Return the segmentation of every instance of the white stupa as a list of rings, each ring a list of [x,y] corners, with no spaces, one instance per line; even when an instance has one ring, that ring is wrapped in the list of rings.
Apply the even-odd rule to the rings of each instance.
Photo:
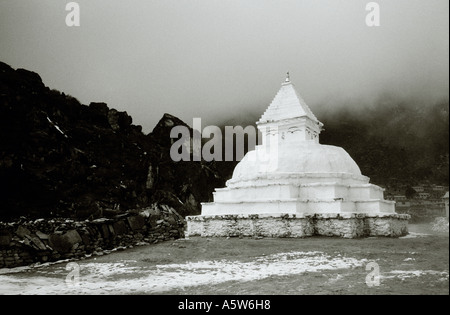
[[[246,236],[301,237],[319,235],[350,237],[375,236],[398,236],[407,234],[407,222],[410,216],[395,214],[395,202],[384,200],[382,188],[369,183],[369,178],[362,175],[358,166],[346,151],[339,147],[319,144],[319,136],[323,125],[315,116],[302,98],[296,91],[288,76],[272,102],[256,124],[262,135],[262,144],[251,151],[239,162],[225,188],[216,189],[214,193],[214,202],[202,204],[202,212],[200,216],[187,216],[187,235],[216,236]]]

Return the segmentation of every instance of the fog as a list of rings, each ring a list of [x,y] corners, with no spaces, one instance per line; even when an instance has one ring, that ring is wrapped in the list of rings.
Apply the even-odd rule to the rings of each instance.
[[[82,103],[101,101],[132,116],[135,124],[142,125],[145,132],[149,132],[166,111],[192,125],[193,117],[201,117],[203,125],[246,122],[263,113],[275,95],[288,70],[298,91],[320,119],[320,114],[343,107],[372,106],[385,94],[425,104],[449,98],[449,2],[445,0],[380,0],[380,27],[368,27],[365,22],[367,1],[357,0],[160,0],[80,0],[80,27],[68,27],[65,23],[67,1],[55,0],[31,1],[1,0],[0,5],[0,60],[16,68],[25,68],[39,73],[46,85],[76,97]]]

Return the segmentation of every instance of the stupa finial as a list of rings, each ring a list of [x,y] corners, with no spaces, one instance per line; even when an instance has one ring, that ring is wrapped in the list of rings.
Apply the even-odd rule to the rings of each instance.
[[[291,82],[290,81],[290,76],[289,71],[287,71],[286,76],[285,83]]]

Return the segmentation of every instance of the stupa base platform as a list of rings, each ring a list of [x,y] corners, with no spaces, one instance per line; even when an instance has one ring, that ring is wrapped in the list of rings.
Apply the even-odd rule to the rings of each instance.
[[[337,213],[318,213],[314,214],[260,214],[238,215],[203,215],[186,217],[187,223],[187,236],[218,237],[248,237],[301,238],[313,236],[331,236],[347,238],[357,238],[378,236],[393,237],[400,237],[408,234],[408,225],[409,215],[403,214]]]

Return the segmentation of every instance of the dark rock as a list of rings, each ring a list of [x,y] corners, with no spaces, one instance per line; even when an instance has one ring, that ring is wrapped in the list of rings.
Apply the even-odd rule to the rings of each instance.
[[[9,73],[14,71],[10,66],[5,63],[1,62],[0,63],[0,73]]]
[[[47,248],[45,244],[39,239],[40,238],[34,235],[25,235],[25,236],[31,243],[32,244],[39,250],[46,250]]]
[[[30,230],[25,227],[21,225],[17,228],[16,232],[16,236],[17,235],[22,238],[23,238],[27,235],[30,235],[31,234]]]
[[[36,234],[41,240],[48,240],[49,236],[46,234],[40,231],[36,231],[35,235]]]
[[[132,230],[139,230],[144,226],[145,222],[145,221],[144,217],[143,217],[139,215],[135,216],[129,217],[127,219],[130,226]]]
[[[76,230],[71,230],[62,235],[56,234],[52,234],[49,236],[49,240],[50,246],[61,254],[70,252],[73,246],[77,243],[83,242],[82,241],[81,237],[79,234]]]
[[[122,220],[115,222],[113,226],[115,231],[116,235],[122,235],[128,232],[128,230],[126,224],[123,220]]]
[[[8,246],[10,243],[12,238],[11,233],[7,230],[0,230],[0,246]]]
[[[115,235],[115,231],[113,227],[113,225],[109,224],[108,225],[108,229],[111,236],[114,237]]]
[[[120,129],[119,120],[119,115],[117,110],[113,109],[112,109],[110,110],[109,111],[107,117],[110,125],[113,130],[118,130]]]
[[[100,227],[101,235],[102,233],[103,238],[108,239],[110,235],[109,229],[107,224],[102,224]]]
[[[76,230],[70,230],[66,232],[65,237],[67,237],[70,243],[73,244],[80,243],[82,240],[79,234]]]
[[[65,235],[56,234],[52,234],[50,235],[49,236],[49,242],[51,247],[60,253],[65,253],[70,251],[72,246],[64,236]]]
[[[16,72],[18,76],[22,78],[30,84],[35,84],[40,87],[44,87],[41,77],[36,73],[25,69],[17,69]]]
[[[167,219],[167,223],[170,225],[175,225],[177,222],[176,218],[173,216],[169,216]]]
[[[88,234],[87,232],[85,233],[80,234],[82,241],[85,246],[89,246],[90,244],[89,232]]]

